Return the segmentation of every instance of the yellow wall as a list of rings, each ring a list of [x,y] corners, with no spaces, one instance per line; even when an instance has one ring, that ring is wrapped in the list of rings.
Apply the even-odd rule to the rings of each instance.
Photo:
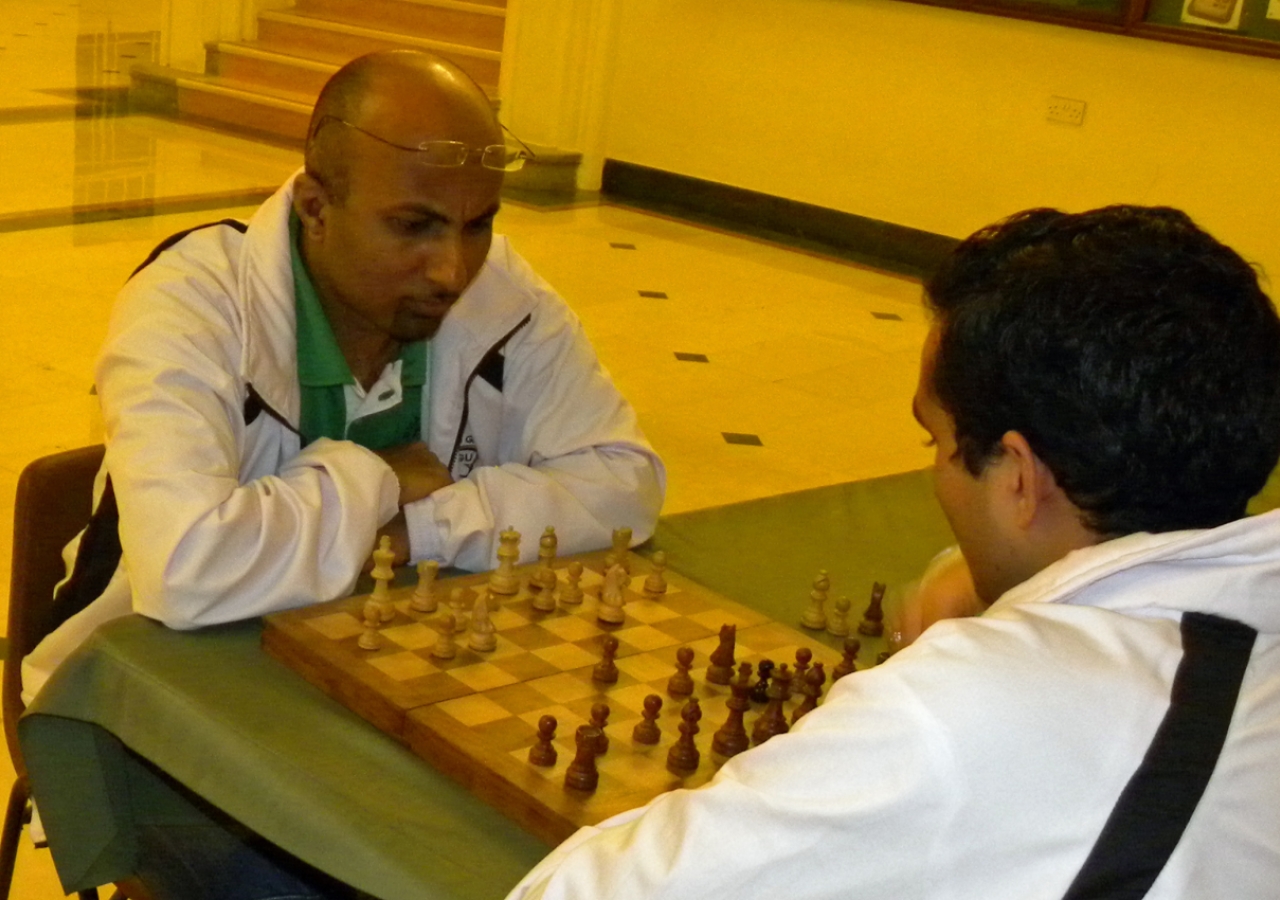
[[[942,234],[961,236],[1012,211],[1041,204],[1076,210],[1117,202],[1176,205],[1270,272],[1280,286],[1280,61],[1238,55],[884,0],[618,0],[617,53],[606,134],[609,157],[791,198]],[[1088,101],[1085,124],[1074,128],[1045,121],[1045,104],[1055,94]]]

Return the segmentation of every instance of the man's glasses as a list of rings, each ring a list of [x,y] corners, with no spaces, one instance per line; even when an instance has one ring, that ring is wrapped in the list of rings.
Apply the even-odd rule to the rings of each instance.
[[[466,165],[473,156],[478,154],[480,165],[488,169],[506,172],[520,171],[526,160],[537,158],[532,150],[504,126],[503,131],[518,143],[519,148],[505,143],[478,147],[458,141],[426,141],[414,146],[401,145],[381,137],[341,118],[331,115],[323,115],[309,137],[313,140],[327,122],[336,122],[392,147],[402,150],[421,154],[421,161],[428,165],[443,167],[460,167]]]

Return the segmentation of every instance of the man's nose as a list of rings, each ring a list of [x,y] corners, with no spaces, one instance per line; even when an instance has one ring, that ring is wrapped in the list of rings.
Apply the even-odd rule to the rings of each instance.
[[[426,262],[426,276],[437,288],[454,293],[461,293],[466,286],[467,279],[464,250],[460,236],[448,236],[435,243],[428,255]]]

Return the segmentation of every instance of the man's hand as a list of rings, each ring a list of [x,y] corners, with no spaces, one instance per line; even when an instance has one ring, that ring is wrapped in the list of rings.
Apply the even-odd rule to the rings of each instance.
[[[928,565],[917,586],[908,590],[904,598],[901,617],[901,633],[902,647],[910,644],[926,629],[935,622],[944,619],[980,615],[988,607],[977,596],[967,562],[957,547],[953,546],[939,554]]]
[[[426,497],[443,487],[453,483],[448,470],[422,441],[375,452],[392,468],[398,478],[400,489],[399,504],[402,508],[407,504]]]

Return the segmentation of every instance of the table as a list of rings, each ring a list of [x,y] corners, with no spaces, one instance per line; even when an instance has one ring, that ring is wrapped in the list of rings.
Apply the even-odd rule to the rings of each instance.
[[[20,723],[21,740],[60,878],[67,892],[108,883],[130,874],[136,858],[135,826],[199,821],[205,814],[170,779],[301,859],[383,900],[466,900],[501,897],[550,849],[260,651],[258,621],[179,633],[133,615],[105,625],[59,669]],[[809,584],[821,567],[830,571],[833,597],[847,592],[859,613],[874,580],[890,583],[890,598],[952,537],[933,497],[928,472],[912,472],[666,517],[643,552],[665,550],[670,568],[783,621],[796,621],[806,606]]]

